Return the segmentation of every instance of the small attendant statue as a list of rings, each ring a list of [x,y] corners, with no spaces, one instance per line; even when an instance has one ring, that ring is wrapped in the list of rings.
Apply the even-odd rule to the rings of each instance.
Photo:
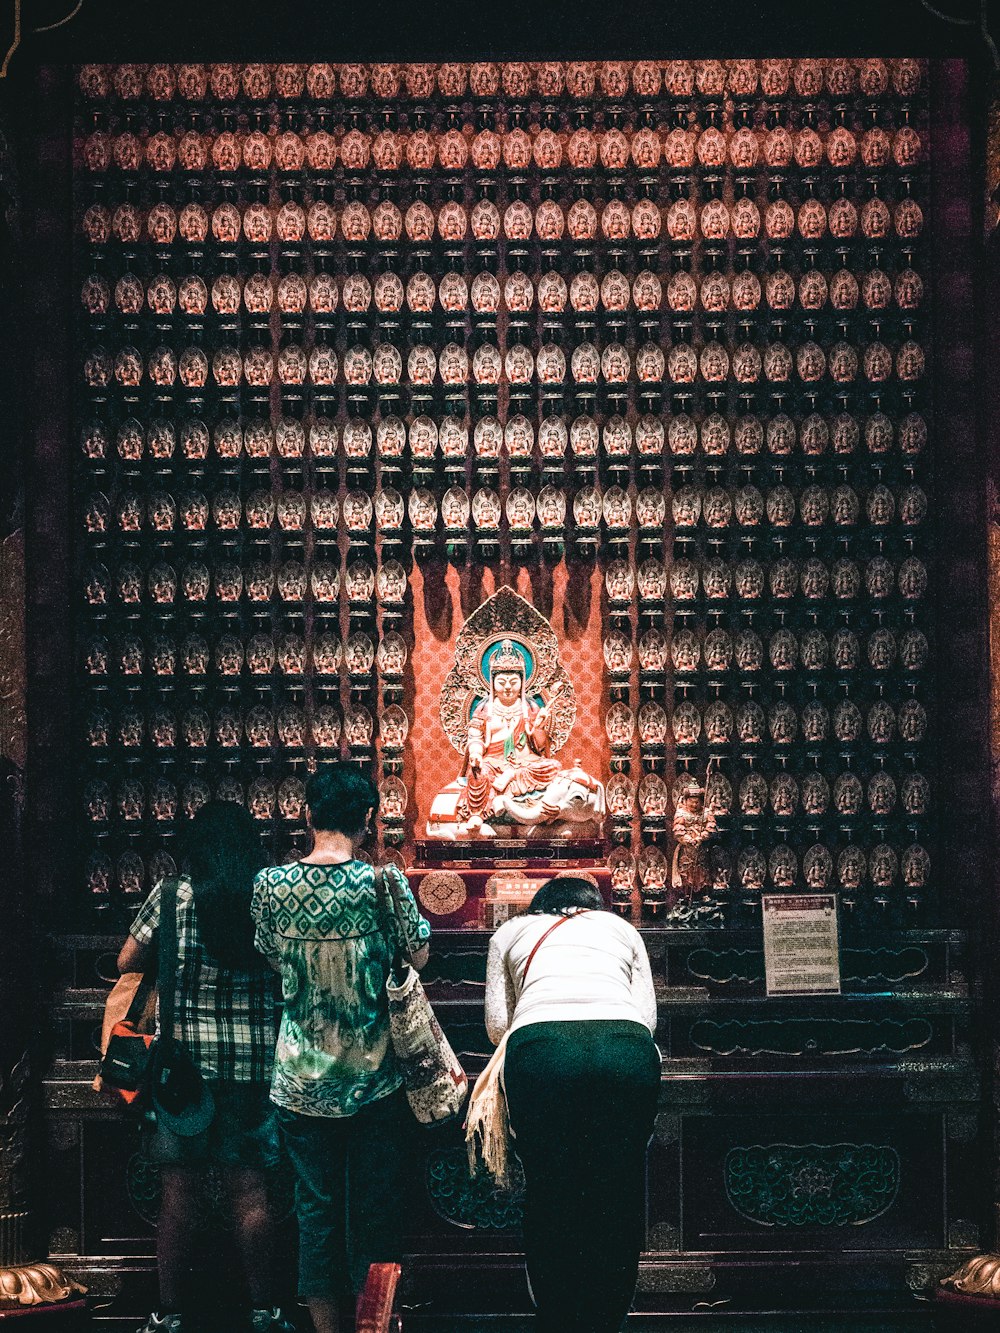
[[[674,903],[684,901],[689,904],[695,894],[704,893],[710,886],[711,880],[707,844],[718,828],[712,811],[705,809],[705,789],[692,778],[682,786],[673,817],[672,831],[675,842],[671,871],[671,886]]]

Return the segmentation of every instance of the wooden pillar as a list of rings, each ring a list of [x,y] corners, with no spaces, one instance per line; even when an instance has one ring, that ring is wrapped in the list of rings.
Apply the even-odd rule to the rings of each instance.
[[[1000,376],[996,375],[1000,360],[1000,227],[997,220],[1000,197],[1000,80],[994,76],[992,97],[988,99],[985,150],[984,246],[979,288],[977,356],[977,435],[985,457],[988,606],[990,784],[993,856],[989,873],[989,908],[984,913],[987,935],[980,953],[983,967],[983,1058],[992,1069],[992,1095],[988,1106],[994,1205],[992,1249],[968,1261],[942,1282],[946,1299],[964,1299],[971,1307],[1000,1305],[1000,967],[996,959],[996,942],[1000,936],[1000,878],[995,851],[1000,830]]]
[[[28,747],[25,546],[23,523],[27,413],[18,395],[26,360],[18,297],[21,262],[20,192],[9,118],[0,106],[0,409],[5,425],[0,468],[0,845],[4,850],[4,872],[0,877],[0,1118],[0,1317],[12,1307],[51,1307],[71,1300],[84,1289],[38,1257],[41,1245],[33,1230],[31,1205],[33,1179],[31,1146],[36,1120],[41,1113],[32,1056],[40,1028],[42,988],[39,983],[38,931],[27,883],[23,817]]]

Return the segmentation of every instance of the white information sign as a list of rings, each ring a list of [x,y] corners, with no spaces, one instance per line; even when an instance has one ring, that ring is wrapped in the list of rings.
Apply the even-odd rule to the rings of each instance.
[[[836,894],[766,894],[762,897],[766,985],[767,995],[805,995],[840,994],[841,988]]]

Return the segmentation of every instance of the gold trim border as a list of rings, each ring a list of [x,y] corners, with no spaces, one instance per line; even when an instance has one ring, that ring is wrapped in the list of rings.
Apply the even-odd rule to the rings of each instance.
[[[0,79],[6,78],[12,59],[19,48],[23,37],[23,21],[22,10],[23,0],[12,0],[14,13],[14,31],[12,43],[6,52],[3,61],[0,65]],[[62,18],[53,23],[30,29],[32,33],[39,34],[53,31],[66,25],[76,18],[84,6],[85,0],[78,0],[73,9]]]
[[[6,53],[3,62],[0,66],[0,79],[5,78],[8,72],[11,60],[19,47],[22,39],[22,0],[13,0],[14,12],[14,32],[13,41]]]

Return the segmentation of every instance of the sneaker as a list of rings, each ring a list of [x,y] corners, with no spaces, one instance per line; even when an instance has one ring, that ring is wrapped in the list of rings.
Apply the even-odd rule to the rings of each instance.
[[[294,1326],[285,1320],[279,1307],[270,1309],[256,1309],[251,1312],[251,1325],[252,1333],[294,1333]]]
[[[152,1312],[140,1333],[184,1333],[182,1316],[178,1314],[160,1314],[156,1312]]]

